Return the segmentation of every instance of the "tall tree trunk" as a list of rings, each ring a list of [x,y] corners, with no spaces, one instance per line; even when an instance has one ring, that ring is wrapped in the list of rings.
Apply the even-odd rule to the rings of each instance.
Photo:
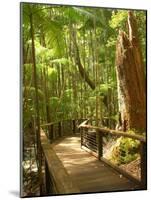
[[[46,70],[44,67],[43,71],[44,81],[44,87],[45,99],[45,103],[46,115],[47,123],[50,123],[51,122],[50,113],[49,100],[48,91],[47,78],[46,74]],[[51,128],[49,125],[48,128],[49,135],[51,135]]]
[[[77,105],[77,82],[75,74],[77,73],[72,73],[72,83],[73,97],[73,104],[76,105]],[[78,117],[77,114],[77,108],[75,108],[73,114],[75,115],[72,117],[76,119]]]
[[[87,82],[90,87],[90,88],[94,90],[95,88],[95,83],[90,79],[83,66],[81,62],[79,51],[78,44],[77,46],[76,34],[74,29],[71,25],[71,29],[72,33],[71,34],[74,46],[75,54],[75,63],[77,64],[81,77]]]
[[[144,66],[142,58],[142,55],[139,43],[136,20],[132,12],[128,12],[128,31],[129,35],[127,37],[126,33],[120,31],[117,42],[116,53],[116,67],[117,75],[118,91],[119,105],[119,109],[121,113],[122,123],[123,130],[132,129],[139,130],[137,131],[142,131],[146,130],[146,94],[145,81]]]
[[[94,56],[95,51],[94,52],[93,33],[92,33],[92,30],[90,30],[90,45],[91,45],[91,51],[90,52],[91,57],[90,58],[92,59],[92,67],[93,69],[92,69],[93,72],[92,73],[93,73],[93,81],[95,81],[95,56]],[[92,58],[91,57],[92,57]],[[91,62],[90,62],[91,63]]]
[[[93,41],[94,45],[94,50],[95,48],[94,54],[95,60],[93,64],[95,67],[94,66],[95,72],[95,87],[97,87],[99,81],[98,72],[99,67],[98,64],[98,55],[97,40],[96,27],[96,23],[95,18],[93,22],[94,34],[94,43]],[[96,120],[96,126],[100,125],[99,124],[99,120],[98,122],[99,118],[99,97],[97,92],[96,95],[95,107],[96,113],[95,111],[96,117],[95,116]]]
[[[33,15],[31,11],[30,16],[30,29],[32,44],[32,55],[33,71],[33,75],[35,91],[35,102],[36,118],[36,126],[37,144],[38,161],[38,167],[39,179],[40,189],[40,193],[42,193],[42,178],[41,161],[42,161],[41,156],[41,150],[40,133],[40,123],[39,106],[38,89],[37,83],[37,79],[36,64],[35,51],[34,36],[33,19]]]
[[[59,99],[61,95],[61,80],[60,76],[61,72],[60,73],[61,64],[58,64],[57,67],[57,73],[58,71],[57,75],[58,75],[57,80],[57,84],[58,94]]]
[[[48,78],[48,67],[45,68],[44,66],[43,71],[43,75],[42,73],[43,77],[43,82],[40,84],[43,85],[44,89],[45,99],[45,105],[46,115],[46,119],[47,123],[50,123],[51,122],[50,111],[49,101],[48,88],[49,88],[48,85],[48,80],[47,82]],[[45,35],[43,29],[43,27],[41,27],[41,33],[40,42],[42,46],[46,48]],[[48,132],[50,136],[51,134],[51,128],[52,127],[48,126]]]

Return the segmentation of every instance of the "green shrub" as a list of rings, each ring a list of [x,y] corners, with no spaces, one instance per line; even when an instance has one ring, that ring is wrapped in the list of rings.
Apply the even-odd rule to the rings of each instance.
[[[134,160],[138,157],[138,153],[140,144],[140,142],[130,138],[121,138],[118,146],[115,146],[112,151],[111,162],[112,160],[115,164],[120,165],[122,164],[126,164]]]

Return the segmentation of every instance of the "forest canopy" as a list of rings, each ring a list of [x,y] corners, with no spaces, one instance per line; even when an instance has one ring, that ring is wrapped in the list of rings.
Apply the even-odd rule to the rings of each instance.
[[[115,64],[115,52],[117,36],[120,29],[127,31],[127,11],[123,10],[77,7],[56,6],[48,5],[28,4],[24,3],[22,7],[23,13],[22,23],[23,29],[23,88],[24,96],[23,100],[24,118],[24,126],[26,127],[31,117],[35,117],[35,106],[34,100],[35,90],[32,66],[33,60],[31,32],[31,15],[32,17],[32,27],[34,36],[36,73],[39,102],[38,103],[40,115],[40,119],[42,123],[48,121],[46,113],[49,109],[50,121],[57,121],[70,118],[84,118],[89,117],[101,119],[105,117],[109,119],[117,120],[118,107],[117,98],[117,90]],[[145,24],[146,16],[144,11],[134,11],[139,27],[138,31],[142,49],[144,63],[145,61],[145,39],[146,31]]]

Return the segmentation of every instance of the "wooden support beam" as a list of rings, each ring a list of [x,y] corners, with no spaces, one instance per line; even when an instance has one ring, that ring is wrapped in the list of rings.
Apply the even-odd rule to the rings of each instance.
[[[141,143],[140,153],[141,157],[141,183],[143,188],[146,189],[147,189],[147,152],[146,145],[143,143]]]
[[[50,127],[51,127],[51,131],[49,136],[50,142],[52,142],[54,138],[54,124],[51,124]]]
[[[63,136],[62,135],[62,123],[60,121],[58,124],[59,137]]]
[[[98,149],[98,159],[100,160],[103,155],[103,135],[101,134],[99,134],[99,131],[97,131],[98,133],[96,133],[98,138],[98,147],[97,145]]]
[[[76,132],[76,121],[74,120],[72,120],[73,130],[73,134],[77,133]]]
[[[45,182],[46,190],[46,194],[50,195],[51,194],[53,193],[50,183],[50,179],[48,166],[46,160],[45,163]]]

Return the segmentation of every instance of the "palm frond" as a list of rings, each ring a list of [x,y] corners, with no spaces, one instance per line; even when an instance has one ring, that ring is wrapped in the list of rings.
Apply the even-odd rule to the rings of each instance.
[[[51,21],[46,27],[45,25],[45,29],[47,34],[47,39],[48,37],[47,43],[48,43],[50,48],[53,48],[55,53],[57,57],[62,57],[64,53],[65,47],[64,35],[62,30],[63,26],[53,21]]]

